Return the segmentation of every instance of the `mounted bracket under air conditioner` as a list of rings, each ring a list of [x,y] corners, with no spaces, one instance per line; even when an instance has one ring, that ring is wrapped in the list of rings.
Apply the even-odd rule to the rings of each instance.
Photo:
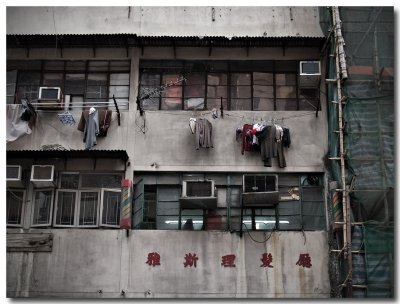
[[[276,206],[279,202],[278,183],[278,176],[275,174],[257,174],[249,175],[245,174],[243,177],[243,190],[242,194],[243,206],[254,207],[272,207]]]
[[[182,188],[182,196],[180,199],[180,205],[182,209],[217,209],[217,199],[215,191],[214,180],[206,180],[202,181],[194,180],[189,180],[187,181],[183,181]]]
[[[55,185],[54,170],[54,165],[32,165],[30,182],[31,181],[34,185],[36,187],[52,187]]]
[[[315,89],[319,87],[321,74],[321,65],[320,61],[300,61],[299,86],[300,89],[305,88],[315,88]]]

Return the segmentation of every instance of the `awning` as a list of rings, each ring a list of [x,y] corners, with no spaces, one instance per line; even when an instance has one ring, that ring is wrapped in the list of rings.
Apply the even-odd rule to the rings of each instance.
[[[103,158],[120,159],[125,162],[130,158],[125,150],[7,150],[6,155],[7,159],[14,158],[29,158],[33,159],[56,158],[64,159],[73,158],[95,158],[93,159]]]

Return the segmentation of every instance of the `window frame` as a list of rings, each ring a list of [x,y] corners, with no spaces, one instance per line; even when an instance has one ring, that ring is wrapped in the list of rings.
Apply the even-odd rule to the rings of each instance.
[[[53,217],[53,213],[55,194],[55,189],[53,188],[35,188],[33,192],[32,208],[31,213],[32,211],[30,227],[45,227],[50,226],[52,225]],[[41,224],[34,224],[35,217],[36,199],[36,193],[39,191],[51,191],[51,198],[49,215],[49,219],[47,223]]]
[[[77,201],[77,209],[76,207],[77,215],[75,221],[76,221],[75,226],[78,228],[94,228],[99,227],[99,220],[100,200],[100,189],[92,188],[94,189],[79,189],[78,191],[78,195],[76,199]],[[96,224],[91,224],[87,225],[78,223],[80,222],[80,221],[82,198],[82,193],[97,193],[97,199],[96,212],[95,210],[96,216]]]
[[[120,228],[121,212],[120,208],[121,204],[121,201],[119,202],[118,203],[119,221],[118,225],[104,224],[103,222],[104,202],[104,192],[106,191],[113,192],[117,192],[121,194],[121,199],[122,197],[122,193],[121,189],[113,188],[101,188],[100,206],[99,219],[99,226],[101,227]]]
[[[20,224],[8,223],[8,214],[6,214],[6,226],[9,227],[22,227],[23,225],[25,214],[25,205],[26,191],[22,189],[12,188],[7,188],[6,194],[8,192],[9,192],[13,194],[13,192],[22,192],[21,212],[20,219]],[[7,206],[8,202],[6,199],[6,204]],[[6,208],[7,210],[7,207]]]
[[[78,194],[78,190],[72,189],[57,189],[56,194],[56,199],[54,207],[54,219],[53,226],[56,227],[65,227],[67,228],[76,227],[77,213],[77,208],[78,210],[77,204]],[[58,224],[56,223],[57,219],[57,212],[59,208],[58,204],[59,202],[59,193],[61,192],[69,192],[76,193],[74,204],[74,220],[72,225]]]

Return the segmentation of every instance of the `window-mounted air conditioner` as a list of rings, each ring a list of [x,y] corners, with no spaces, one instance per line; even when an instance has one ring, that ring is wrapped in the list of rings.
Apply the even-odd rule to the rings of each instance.
[[[31,171],[31,176],[30,181],[37,187],[50,187],[54,186],[54,165],[33,165]]]
[[[321,72],[321,65],[320,61],[300,61],[300,65],[299,86],[301,88],[317,88],[320,82]]]
[[[39,90],[38,102],[39,104],[37,108],[40,109],[62,109],[64,105],[63,104],[63,97],[62,92],[60,87],[40,87]]]
[[[17,165],[7,165],[6,172],[6,180],[7,186],[12,187],[18,187],[22,186],[22,170],[21,166]]]
[[[194,180],[189,180],[187,181],[183,181],[182,188],[182,197],[180,198],[181,208],[186,209],[217,209],[217,199],[215,191],[214,180],[206,180],[202,181]]]
[[[255,206],[264,207],[275,206],[279,203],[278,182],[278,176],[273,174],[259,174],[247,175],[246,173],[243,177],[243,188],[242,197],[244,206]]]

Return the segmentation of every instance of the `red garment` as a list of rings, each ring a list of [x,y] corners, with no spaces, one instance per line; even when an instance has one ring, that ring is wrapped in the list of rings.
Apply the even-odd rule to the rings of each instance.
[[[251,124],[245,124],[243,125],[242,136],[242,148],[241,153],[244,154],[244,151],[257,151],[257,147],[253,145],[252,145],[246,141],[246,135],[248,132],[249,131],[251,132],[253,128],[253,125]]]

